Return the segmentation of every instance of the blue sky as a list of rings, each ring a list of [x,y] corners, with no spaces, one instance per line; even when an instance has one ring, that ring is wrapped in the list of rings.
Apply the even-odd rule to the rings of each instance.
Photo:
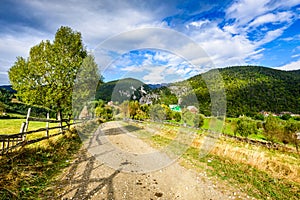
[[[9,84],[7,72],[15,61],[17,56],[27,57],[31,47],[43,40],[52,40],[57,29],[61,26],[68,26],[82,33],[83,40],[88,50],[94,53],[101,71],[107,81],[125,77],[133,77],[149,83],[171,82],[181,80],[210,69],[238,65],[260,65],[285,70],[300,69],[300,0],[288,0],[284,1],[270,0],[226,0],[222,1],[210,0],[202,1],[152,0],[148,1],[136,0],[129,1],[123,0],[88,0],[84,1],[70,0],[61,1],[23,0],[0,0],[0,85]],[[194,52],[200,47],[203,51],[199,54]],[[153,30],[147,28],[158,28]]]

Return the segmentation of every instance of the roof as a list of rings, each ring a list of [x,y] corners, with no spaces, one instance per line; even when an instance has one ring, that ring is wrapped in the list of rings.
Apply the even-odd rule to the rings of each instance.
[[[179,105],[169,105],[170,109],[173,111],[177,112],[181,112],[181,109]]]

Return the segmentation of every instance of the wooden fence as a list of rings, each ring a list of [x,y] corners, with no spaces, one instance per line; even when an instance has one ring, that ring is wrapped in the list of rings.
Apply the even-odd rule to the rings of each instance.
[[[20,131],[20,132],[21,133],[0,135],[0,152],[2,155],[17,148],[25,145],[34,143],[60,134],[64,133],[64,130],[69,130],[71,125],[76,124],[81,122],[74,123],[70,123],[70,119],[62,119],[62,118],[58,120],[49,119],[49,113],[47,113],[47,118],[36,118],[30,117],[30,113],[31,109],[29,107],[27,115],[26,120],[26,121],[22,123]],[[46,123],[45,128],[40,128],[36,130],[32,130],[28,131],[29,121],[45,122]],[[27,140],[26,136],[38,132],[45,132],[45,136],[37,138],[31,140]],[[49,130],[59,129],[58,133],[53,134],[49,135]],[[49,127],[50,122],[51,123],[56,123],[59,125],[54,127]],[[65,123],[65,125],[62,124]]]

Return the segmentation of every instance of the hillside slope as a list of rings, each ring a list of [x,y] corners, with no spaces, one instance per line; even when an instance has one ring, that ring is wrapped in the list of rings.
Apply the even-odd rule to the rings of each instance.
[[[237,116],[242,114],[251,115],[261,111],[271,111],[277,113],[284,111],[289,111],[295,113],[300,113],[300,70],[294,71],[282,71],[265,67],[253,66],[239,66],[235,67],[231,67],[220,69],[219,70],[224,82],[227,102],[227,116]],[[210,98],[208,90],[201,74],[187,80],[192,86],[196,95],[198,98],[200,110],[206,114],[209,114]]]
[[[105,101],[111,101],[109,100],[117,101],[121,103],[125,100],[139,100],[141,97],[141,87],[143,87],[143,90],[147,92],[151,89],[151,88],[142,82],[136,79],[130,78],[124,78],[126,79],[116,80],[101,84],[96,93],[96,99],[101,99]]]

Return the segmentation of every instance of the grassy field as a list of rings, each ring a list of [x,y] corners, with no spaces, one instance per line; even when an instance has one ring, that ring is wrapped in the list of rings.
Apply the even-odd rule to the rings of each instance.
[[[20,132],[20,130],[22,123],[26,121],[25,119],[0,119],[0,134],[15,134]],[[28,131],[40,129],[38,128],[45,128],[46,126],[46,122],[42,122],[30,121],[28,127]],[[25,137],[29,140],[42,137],[45,136],[45,131],[41,132],[39,132],[28,135]],[[53,129],[55,130],[50,130],[49,133],[50,135],[53,134],[57,133],[59,130],[60,129]],[[53,127],[58,126],[58,123],[51,123],[50,122],[49,127]]]
[[[217,177],[217,180],[233,186],[253,197],[260,199],[300,199],[300,155],[295,152],[289,152],[279,151],[238,141],[231,138],[222,137],[217,138],[209,154],[205,156],[200,156],[200,150],[207,132],[202,130],[197,130],[190,128],[184,128],[188,132],[192,132],[196,133],[195,138],[187,145],[181,145],[185,148],[180,163],[187,168],[192,168],[198,171],[204,171],[211,177]],[[0,199],[44,199],[47,193],[47,189],[52,183],[53,178],[64,168],[70,164],[69,161],[73,154],[77,152],[81,145],[79,137],[73,131],[66,134],[54,137],[32,145],[27,146],[19,151],[11,153],[7,156],[0,157]],[[178,134],[178,130],[182,128],[170,125],[159,125],[148,122],[149,123],[133,124],[142,128],[146,128],[150,126],[157,129],[154,135],[142,129],[136,133],[141,133],[141,138],[150,144],[159,149],[171,144]],[[0,132],[8,134],[18,132],[19,127],[25,119],[11,119],[9,120],[0,120]],[[30,123],[29,130],[45,127],[45,123],[35,122]],[[206,119],[206,125],[213,123],[210,119]],[[215,125],[220,126],[218,120]],[[2,130],[11,130],[11,132],[7,131]]]
[[[300,155],[296,153],[286,152],[269,149],[265,147],[242,142],[230,138],[222,137],[218,138],[216,143],[213,146],[209,154],[205,156],[201,156],[200,151],[205,137],[205,131],[198,131],[198,135],[184,154],[181,160],[181,164],[189,168],[193,168],[200,171],[206,171],[211,177],[218,177],[218,180],[224,180],[226,184],[233,185],[249,195],[259,199],[300,199]],[[175,137],[179,127],[172,127],[168,125],[163,125],[159,134],[155,134],[150,137],[143,137],[152,145],[157,148],[163,148],[170,144]]]
[[[81,141],[77,134],[73,132],[67,132],[66,134],[57,136],[37,143],[26,146],[18,151],[13,152],[7,155],[0,157],[0,199],[50,199],[52,198],[46,195],[56,192],[49,188],[53,183],[54,179],[65,167],[69,166],[73,155],[81,148]]]

